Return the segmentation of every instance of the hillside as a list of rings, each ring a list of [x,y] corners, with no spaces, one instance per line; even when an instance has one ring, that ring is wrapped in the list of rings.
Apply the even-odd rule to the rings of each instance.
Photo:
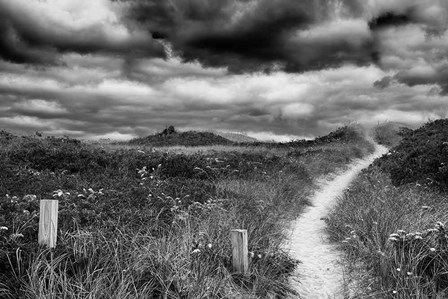
[[[383,171],[389,173],[393,184],[398,185],[413,183],[417,183],[436,188],[444,191],[448,191],[448,119],[441,119],[427,124],[418,129],[402,131],[401,135],[403,139],[399,144],[391,149],[390,154],[379,159],[376,163]]]
[[[402,123],[394,122],[384,122],[386,123],[380,124],[373,129],[373,137],[378,144],[384,145],[388,147],[392,147],[398,145],[404,136],[410,129],[408,125]]]
[[[259,140],[255,138],[245,135],[245,134],[230,132],[212,131],[212,133],[227,139],[233,142],[242,143],[246,143],[259,142]]]
[[[448,298],[448,236],[446,228],[448,224],[448,118],[430,122],[415,130],[408,129],[400,133],[402,140],[385,155],[378,159],[365,171],[361,174],[340,199],[327,220],[328,230],[332,240],[337,242],[345,253],[344,260],[349,274],[347,278],[355,298],[373,298],[377,299],[390,298]]]
[[[233,142],[223,137],[210,132],[191,131],[183,132],[178,132],[171,126],[164,130],[160,133],[141,138],[136,138],[129,141],[130,144],[140,145],[161,146],[196,146],[219,145],[229,145],[233,144]]]

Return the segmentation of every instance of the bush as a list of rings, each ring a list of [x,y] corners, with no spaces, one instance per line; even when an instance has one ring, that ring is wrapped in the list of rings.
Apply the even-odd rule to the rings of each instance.
[[[427,185],[443,191],[448,191],[448,119],[431,122],[416,130],[407,132],[401,143],[392,149],[388,155],[381,158],[375,163],[384,171],[390,173],[393,184],[397,186],[412,183],[417,183]]]

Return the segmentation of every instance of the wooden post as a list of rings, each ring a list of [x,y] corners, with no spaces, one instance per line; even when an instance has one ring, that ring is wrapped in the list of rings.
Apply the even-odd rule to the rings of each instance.
[[[38,243],[48,246],[50,248],[54,248],[56,245],[57,234],[58,218],[58,200],[41,200],[40,203],[39,231],[38,234]]]
[[[231,231],[232,252],[233,260],[232,258],[233,264],[233,270],[246,276],[248,272],[249,265],[248,260],[248,245],[247,230],[241,229],[235,229]]]

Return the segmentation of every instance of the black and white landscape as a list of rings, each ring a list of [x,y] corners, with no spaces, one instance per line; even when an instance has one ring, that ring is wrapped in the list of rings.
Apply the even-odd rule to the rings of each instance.
[[[287,298],[412,299],[448,298],[448,119],[448,0],[0,0],[0,299],[135,299]]]

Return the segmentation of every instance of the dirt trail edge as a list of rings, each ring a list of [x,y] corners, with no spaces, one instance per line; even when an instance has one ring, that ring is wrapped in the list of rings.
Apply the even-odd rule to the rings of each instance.
[[[294,287],[300,295],[301,298],[310,299],[317,298],[321,299],[336,298],[344,298],[343,281],[343,270],[340,264],[340,252],[337,251],[335,245],[329,244],[325,230],[325,223],[321,218],[325,217],[328,213],[330,208],[334,205],[336,199],[350,184],[356,177],[361,170],[369,166],[374,160],[387,152],[387,148],[376,144],[374,153],[364,159],[357,160],[351,163],[347,170],[320,182],[321,188],[312,196],[311,200],[312,206],[308,207],[304,212],[292,225],[292,234],[286,248],[290,250],[291,256],[301,261],[297,268],[296,275],[292,283]]]

